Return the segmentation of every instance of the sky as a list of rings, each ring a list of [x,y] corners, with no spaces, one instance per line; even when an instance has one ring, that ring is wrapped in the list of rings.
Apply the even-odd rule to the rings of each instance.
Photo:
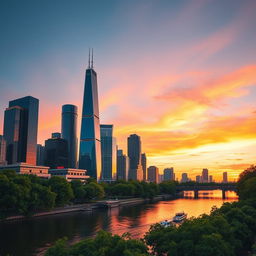
[[[185,171],[192,178],[201,173],[202,168],[207,168],[215,180],[222,180],[222,171],[228,171],[229,179],[235,180],[241,171],[255,163],[256,155],[256,18],[256,1],[252,0],[158,0],[110,0],[106,1],[68,0],[1,0],[0,5],[0,134],[2,134],[4,111],[10,100],[30,95],[40,99],[38,142],[42,144],[53,132],[60,131],[61,117],[61,105],[66,104],[78,105],[79,113],[78,125],[80,130],[85,71],[87,67],[89,46],[94,48],[94,66],[98,76],[98,86],[101,124],[113,124],[118,146],[127,152],[127,137],[131,134],[135,133],[141,136],[143,152],[147,153],[148,165],[157,165],[161,171],[167,167],[173,167],[178,177]]]

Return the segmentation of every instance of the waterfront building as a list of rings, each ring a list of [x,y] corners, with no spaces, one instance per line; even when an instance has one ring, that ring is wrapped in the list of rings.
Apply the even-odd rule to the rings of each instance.
[[[44,157],[45,151],[44,153],[45,147],[40,144],[37,144],[37,161],[36,165],[39,166],[43,166],[44,164]]]
[[[50,138],[61,138],[61,133],[59,132],[55,132],[51,134],[52,137]]]
[[[143,153],[141,155],[141,162],[143,173],[143,181],[146,181],[147,179],[147,160],[146,155],[147,154]]]
[[[98,101],[97,74],[93,68],[93,56],[91,61],[89,53],[89,64],[86,70],[85,81],[84,94],[82,114],[81,130],[80,139],[79,164],[79,168],[87,170],[88,175],[100,181],[101,175],[101,152],[99,112]]]
[[[151,182],[158,183],[159,169],[155,166],[152,166],[148,167],[148,172],[147,177],[148,175],[148,181]]]
[[[68,144],[68,167],[71,168],[76,168],[77,166],[77,115],[77,106],[69,104],[67,104],[62,106],[62,115],[61,130],[62,138],[66,140]]]
[[[202,183],[208,183],[209,182],[208,169],[206,169],[206,168],[202,170]]]
[[[209,181],[210,183],[213,182],[213,176],[211,174],[209,177]]]
[[[201,176],[199,175],[196,176],[196,181],[197,183],[201,183]]]
[[[228,173],[227,172],[223,172],[223,181],[222,182],[224,183],[228,183]]]
[[[133,134],[129,136],[127,140],[128,152],[128,156],[130,161],[129,178],[131,180],[143,180],[143,171],[141,163],[141,143],[140,136],[136,135],[137,134]]]
[[[81,180],[79,181],[85,182],[86,180],[87,179],[91,177],[86,174],[87,171],[86,170],[70,168],[60,168],[58,169],[51,169],[49,170],[49,174],[52,176],[59,176],[64,178],[68,181],[77,180]]]
[[[186,173],[182,173],[181,183],[185,183],[189,181],[188,176],[188,174]]]
[[[44,178],[49,179],[50,177],[49,171],[49,167],[43,166],[36,166],[25,163],[17,163],[15,164],[3,166],[0,166],[0,170],[13,170],[18,174],[36,175],[37,176],[41,178]]]
[[[38,116],[39,100],[35,98],[30,96],[26,96],[9,102],[9,107],[5,110],[4,121],[4,138],[6,141],[6,159],[9,164],[13,164],[23,162],[34,165],[36,164],[37,142],[38,120]]]
[[[175,181],[175,175],[173,167],[169,168],[165,168],[163,172],[164,172],[164,181],[171,181],[169,180]]]
[[[101,138],[100,136],[101,144],[101,160],[102,158],[101,165],[102,170],[101,175],[101,180],[107,182],[111,182],[115,180],[116,178],[116,163],[117,159],[116,150],[116,140],[113,136],[113,125],[105,124],[101,124],[100,127],[100,132]]]
[[[67,168],[68,166],[68,144],[66,140],[61,138],[51,138],[45,141],[45,159],[44,164],[52,169],[55,169],[59,167],[63,168]]]
[[[124,154],[123,155],[123,150],[119,149],[118,151],[117,149],[117,179],[119,180],[123,180],[127,181],[128,180],[129,164],[129,157]]]
[[[7,164],[6,157],[6,142],[3,136],[1,134],[0,136],[0,166],[6,165]]]

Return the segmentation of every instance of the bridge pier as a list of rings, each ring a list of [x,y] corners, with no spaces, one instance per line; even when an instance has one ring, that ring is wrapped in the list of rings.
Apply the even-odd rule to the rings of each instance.
[[[194,199],[198,199],[199,195],[199,191],[198,190],[194,190]]]

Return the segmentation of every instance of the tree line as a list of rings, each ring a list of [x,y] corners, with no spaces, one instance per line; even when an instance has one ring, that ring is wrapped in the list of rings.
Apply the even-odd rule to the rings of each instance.
[[[20,215],[29,216],[41,211],[48,210],[70,204],[93,202],[95,200],[107,198],[124,198],[135,197],[152,198],[161,193],[175,194],[175,182],[165,182],[158,184],[134,181],[118,181],[110,184],[104,183],[97,183],[94,179],[90,179],[85,183],[83,183],[79,180],[73,180],[72,182],[68,182],[62,177],[54,176],[49,179],[43,179],[33,175],[21,175],[17,174],[13,171],[7,170],[0,171],[0,218],[4,219],[4,218],[15,215]]]
[[[234,256],[249,255],[256,256],[256,245],[255,241],[256,227],[256,167],[253,166],[240,174],[237,186],[239,201],[231,203],[225,203],[219,208],[213,207],[210,214],[204,214],[196,218],[191,218],[187,220],[181,225],[177,226],[164,227],[158,224],[153,225],[145,235],[143,239],[133,239],[128,235],[118,236],[102,231],[94,238],[86,239],[70,247],[65,239],[60,240],[51,248],[47,251],[46,256],[64,256],[68,255],[73,256],[118,256],[122,255],[127,256],[133,255],[140,256],[147,256],[151,255],[162,256]]]

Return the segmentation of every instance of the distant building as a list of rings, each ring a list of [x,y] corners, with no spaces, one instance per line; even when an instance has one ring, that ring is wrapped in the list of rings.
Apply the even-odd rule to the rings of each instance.
[[[90,178],[90,177],[86,175],[86,170],[77,169],[69,168],[61,168],[59,169],[51,169],[49,170],[49,174],[52,176],[58,176],[63,177],[68,181],[77,180],[81,180],[82,182],[86,181],[86,179]]]
[[[129,136],[127,140],[128,150],[128,156],[130,161],[129,178],[129,179],[134,180],[143,180],[143,171],[141,163],[141,143],[140,136],[136,135],[137,134],[133,134]]]
[[[62,106],[62,115],[61,130],[62,138],[66,140],[68,143],[68,167],[71,168],[76,168],[77,166],[77,146],[78,142],[77,135],[77,106],[69,104],[67,104]]]
[[[212,183],[213,181],[213,176],[211,174],[209,177],[209,182]]]
[[[152,166],[148,167],[148,176],[147,174],[148,178],[148,181],[151,182],[158,183],[159,169],[155,166]]]
[[[199,175],[196,176],[196,181],[197,183],[201,183],[201,176]]]
[[[181,183],[184,183],[189,181],[188,176],[188,174],[186,173],[182,173]]]
[[[38,116],[39,100],[30,96],[20,98],[9,102],[9,107],[5,110],[4,121],[4,138],[6,141],[6,159],[9,164],[14,164],[22,162],[34,165],[36,164],[37,142],[38,120]]]
[[[164,172],[164,181],[171,181],[169,180],[175,181],[175,175],[173,167],[169,168],[165,168],[163,172]]]
[[[100,124],[101,144],[101,151],[102,165],[101,163],[102,169],[101,171],[102,175],[101,179],[102,181],[111,182],[115,180],[116,180],[116,166],[117,162],[116,157],[116,140],[113,136],[113,125],[103,124],[101,126]]]
[[[68,144],[66,140],[61,138],[52,138],[45,141],[45,160],[44,162],[45,166],[49,166],[51,170],[52,169],[56,169],[59,167],[63,168],[67,168],[68,166]]]
[[[147,160],[146,155],[147,154],[143,153],[141,155],[141,162],[143,173],[143,180],[146,181],[147,179]]]
[[[7,164],[6,157],[6,142],[3,136],[1,134],[0,136],[0,166],[5,165]]]
[[[41,178],[50,178],[51,175],[48,173],[49,169],[49,167],[43,166],[35,166],[25,163],[18,163],[16,164],[4,166],[0,166],[0,170],[5,170],[3,169],[9,170],[13,170],[18,174],[22,174],[35,175]]]
[[[129,164],[129,158],[124,153],[123,155],[123,150],[119,149],[118,151],[117,149],[117,179],[120,180],[128,180]]]
[[[223,172],[223,181],[222,182],[224,183],[228,183],[228,173],[227,172]]]
[[[158,177],[158,183],[162,183],[164,180],[164,175],[163,174],[159,174]]]
[[[44,165],[44,161],[45,147],[40,144],[37,144],[37,166],[42,166]]]
[[[53,133],[52,134],[52,138],[55,138],[53,139],[57,138],[61,138],[61,133],[59,132],[55,132]]]
[[[203,169],[202,172],[202,183],[208,183],[209,181],[208,173],[208,169]]]

